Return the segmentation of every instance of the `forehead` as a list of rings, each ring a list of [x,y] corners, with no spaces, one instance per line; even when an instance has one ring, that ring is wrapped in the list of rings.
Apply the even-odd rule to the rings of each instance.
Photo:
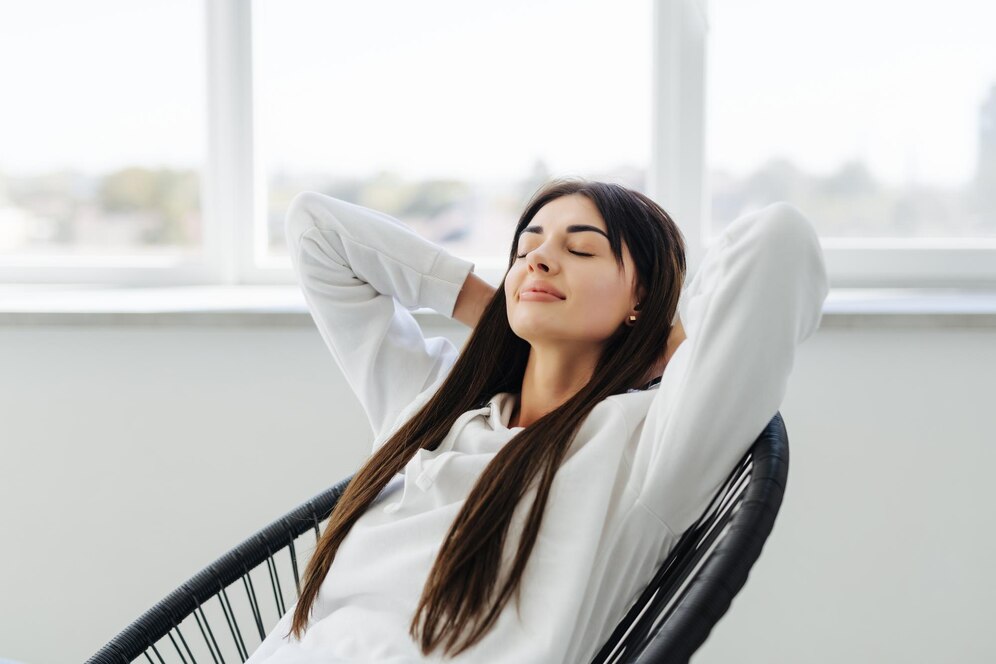
[[[588,225],[605,232],[607,228],[605,222],[594,203],[586,196],[579,194],[569,194],[557,198],[545,204],[534,216],[529,225],[540,225],[545,232],[559,231],[564,232],[569,225]]]
[[[520,240],[537,239],[553,234],[565,234],[578,239],[589,239],[597,242],[601,237],[605,242],[609,242],[607,227],[597,208],[591,200],[579,193],[560,197],[545,204],[534,216],[530,223],[521,233]]]

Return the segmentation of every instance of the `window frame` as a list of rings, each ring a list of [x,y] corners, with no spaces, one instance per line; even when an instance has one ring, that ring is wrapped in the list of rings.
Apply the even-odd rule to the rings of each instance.
[[[0,256],[0,281],[7,283],[84,283],[126,286],[173,285],[266,285],[295,283],[288,257],[268,255],[267,223],[267,179],[254,142],[252,35],[252,1],[239,0],[205,0],[207,139],[205,167],[201,175],[204,234],[203,258],[124,256],[63,257]],[[646,193],[662,204],[682,228],[685,238],[689,276],[693,275],[710,244],[702,220],[711,218],[705,147],[705,82],[709,24],[707,0],[652,0],[651,149]],[[912,238],[908,239],[821,238],[832,288],[991,288],[996,279],[996,238]],[[475,264],[475,273],[497,286],[506,270],[506,256],[465,256]]]

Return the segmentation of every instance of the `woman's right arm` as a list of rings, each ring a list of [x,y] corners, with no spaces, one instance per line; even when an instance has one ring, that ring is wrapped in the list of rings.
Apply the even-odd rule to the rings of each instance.
[[[473,272],[471,272],[468,276],[457,298],[452,317],[470,328],[475,328],[485,308],[498,290]]]
[[[399,415],[420,394],[448,372],[460,353],[453,343],[443,335],[426,339],[411,312],[425,307],[451,317],[456,299],[474,265],[426,239],[399,220],[383,212],[311,191],[298,194],[292,201],[286,214],[285,233],[292,266],[316,326],[366,413],[378,445]]]

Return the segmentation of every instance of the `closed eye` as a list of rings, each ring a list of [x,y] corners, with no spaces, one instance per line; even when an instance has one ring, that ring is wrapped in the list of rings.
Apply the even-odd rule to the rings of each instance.
[[[591,254],[578,252],[571,250],[568,252],[581,256],[590,257],[595,255]],[[523,255],[517,255],[517,258],[523,258],[527,255],[525,254],[521,254]]]

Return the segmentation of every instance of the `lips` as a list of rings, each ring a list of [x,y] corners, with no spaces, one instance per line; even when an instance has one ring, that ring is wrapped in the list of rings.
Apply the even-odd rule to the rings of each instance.
[[[551,285],[539,282],[531,282],[524,285],[519,294],[530,291],[536,291],[548,293],[562,299],[566,299],[566,297],[558,290]]]

